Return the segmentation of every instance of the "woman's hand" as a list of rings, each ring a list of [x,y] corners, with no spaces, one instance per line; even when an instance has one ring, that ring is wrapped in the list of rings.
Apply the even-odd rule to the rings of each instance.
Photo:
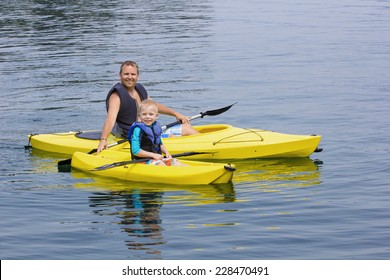
[[[181,121],[184,124],[189,124],[189,121],[190,117],[182,115],[183,114],[178,113],[177,112],[175,116],[176,118],[176,119]]]
[[[101,139],[98,146],[96,154],[99,154],[102,150],[107,149],[107,140],[105,139]]]

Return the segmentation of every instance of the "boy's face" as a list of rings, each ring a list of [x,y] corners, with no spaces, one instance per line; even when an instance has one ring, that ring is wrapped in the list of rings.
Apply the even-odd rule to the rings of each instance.
[[[158,109],[154,106],[143,106],[140,111],[139,116],[140,120],[145,124],[150,126],[151,125],[157,120],[158,116]]]

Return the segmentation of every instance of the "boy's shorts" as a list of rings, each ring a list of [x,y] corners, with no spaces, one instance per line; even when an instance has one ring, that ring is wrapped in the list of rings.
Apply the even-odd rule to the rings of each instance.
[[[162,135],[161,136],[162,138],[166,138],[174,136],[181,136],[182,132],[182,124],[178,124],[163,131]]]
[[[150,160],[146,162],[146,164],[153,165],[165,165],[167,166],[176,165],[178,161],[178,159],[174,158],[170,159],[172,160]]]

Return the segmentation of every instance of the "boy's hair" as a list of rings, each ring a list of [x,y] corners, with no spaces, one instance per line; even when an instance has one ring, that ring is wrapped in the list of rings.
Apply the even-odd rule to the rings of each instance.
[[[144,100],[140,103],[139,107],[138,112],[142,112],[140,111],[145,107],[147,107],[152,106],[156,108],[156,109],[158,113],[158,107],[157,102],[156,102],[150,98],[148,98]]]
[[[123,67],[126,66],[131,66],[136,68],[137,70],[137,74],[139,74],[139,68],[137,63],[133,61],[127,60],[129,61],[125,61],[121,64],[120,68],[120,72],[119,72],[121,75]]]

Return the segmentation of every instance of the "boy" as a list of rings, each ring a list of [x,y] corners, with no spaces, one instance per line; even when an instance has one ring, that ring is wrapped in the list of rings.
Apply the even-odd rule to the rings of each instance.
[[[177,160],[172,158],[162,141],[162,132],[161,125],[157,122],[158,114],[158,106],[156,102],[151,99],[144,99],[139,106],[138,121],[136,122],[129,128],[128,139],[131,145],[131,149],[132,159],[151,158],[146,164],[161,165],[184,165]],[[165,157],[161,154],[165,154]]]

